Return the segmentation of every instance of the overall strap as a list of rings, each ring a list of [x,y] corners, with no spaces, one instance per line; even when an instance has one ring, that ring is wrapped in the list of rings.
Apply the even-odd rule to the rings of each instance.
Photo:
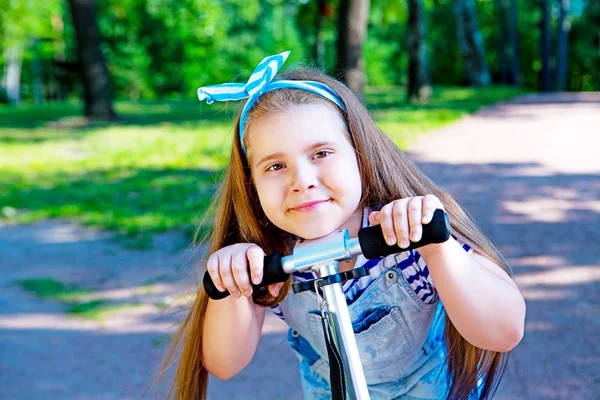
[[[346,400],[346,391],[345,374],[342,360],[339,352],[335,344],[329,323],[323,315],[321,315],[321,320],[325,338],[329,360],[330,372],[330,379],[332,395],[332,400]]]

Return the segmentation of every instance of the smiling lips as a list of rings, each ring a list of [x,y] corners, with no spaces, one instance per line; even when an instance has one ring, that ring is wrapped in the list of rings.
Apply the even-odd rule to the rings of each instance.
[[[312,211],[318,208],[323,204],[328,203],[330,199],[326,200],[315,201],[303,203],[295,207],[290,209],[292,211],[303,212],[307,212]]]

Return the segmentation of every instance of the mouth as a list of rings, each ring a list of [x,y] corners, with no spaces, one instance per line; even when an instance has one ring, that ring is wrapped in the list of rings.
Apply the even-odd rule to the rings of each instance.
[[[303,203],[295,207],[289,209],[291,210],[289,211],[306,212],[312,211],[317,209],[322,205],[329,202],[331,200],[329,199],[325,200],[322,200]]]

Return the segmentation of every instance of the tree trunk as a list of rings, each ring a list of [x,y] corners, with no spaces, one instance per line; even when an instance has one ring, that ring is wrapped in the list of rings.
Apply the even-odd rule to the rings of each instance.
[[[600,91],[600,29],[596,29],[596,30],[592,35],[592,44],[591,48],[594,50],[591,56],[593,63],[596,67],[596,78],[595,76],[596,84],[596,90]],[[590,21],[590,26],[600,26],[600,3],[596,2],[589,2],[584,9],[583,14],[587,17],[586,20]]]
[[[542,91],[550,91],[551,87],[550,76],[550,43],[551,39],[550,30],[550,6],[548,0],[541,0],[542,15],[542,19],[540,23],[541,33],[541,60],[540,87]]]
[[[57,75],[57,68],[56,63],[66,61],[65,50],[66,47],[64,39],[64,23],[62,13],[52,14],[51,20],[52,28],[54,32],[54,64],[51,68],[51,81],[49,93],[47,95],[48,99],[63,101],[66,97],[66,89]]]
[[[486,61],[483,41],[478,24],[477,20],[474,0],[454,0],[453,7],[456,23],[458,44],[462,55],[465,81],[470,85],[477,86],[488,85],[490,81],[489,69]]]
[[[518,46],[518,7],[517,0],[510,0],[510,18],[509,31],[511,51],[511,83],[516,86],[520,86],[520,70]]]
[[[368,20],[369,0],[340,0],[340,6],[338,20],[337,59],[335,75],[340,79],[360,98],[362,98],[362,91],[365,83],[364,72],[364,59],[362,55],[362,47],[366,37]]]
[[[568,16],[570,3],[569,0],[559,0],[560,4],[560,11],[558,33],[557,53],[556,66],[557,64],[556,70],[557,90],[562,91],[566,90],[567,71],[568,63],[568,40],[570,28],[570,22]]]
[[[315,17],[314,45],[313,48],[313,58],[316,64],[320,68],[325,68],[325,49],[322,31],[324,23],[325,17],[325,9],[327,6],[326,0],[318,0],[317,5],[317,9]]]
[[[6,66],[5,64],[6,86],[7,96],[9,103],[17,105],[20,101],[20,82],[22,62],[22,49],[20,45],[16,45],[5,50],[5,54]]]
[[[85,115],[89,118],[110,120],[116,117],[113,109],[108,70],[100,48],[101,38],[96,19],[96,0],[69,0],[70,8],[74,26],[81,74],[83,83],[85,107]]]
[[[597,78],[597,90],[600,91],[600,32],[598,32],[596,36],[596,47],[597,51],[596,56]]]
[[[32,92],[35,104],[43,104],[44,100],[44,92],[42,74],[42,69],[40,49],[40,37],[36,37],[31,40],[31,47],[33,55],[31,62],[32,84]]]
[[[506,42],[508,34],[508,26],[506,8],[506,0],[496,0],[496,8],[498,12],[499,28],[498,56],[499,58],[499,76],[501,84],[507,84],[508,82],[507,50]]]
[[[426,47],[425,34],[425,24],[423,0],[408,0],[408,53],[409,57],[408,80],[408,88],[407,93],[409,102],[418,102],[423,104],[427,102],[431,94],[431,89],[428,83],[428,77]]]

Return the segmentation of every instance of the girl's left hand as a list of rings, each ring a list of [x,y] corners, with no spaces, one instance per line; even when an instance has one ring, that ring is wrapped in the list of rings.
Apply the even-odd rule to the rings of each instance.
[[[369,216],[369,221],[371,225],[380,225],[386,241],[390,246],[398,243],[398,247],[405,248],[410,246],[410,241],[417,242],[421,239],[422,233],[422,225],[430,222],[436,209],[444,209],[443,205],[435,195],[427,194],[429,195],[398,199],[382,207],[381,211],[373,211]]]

